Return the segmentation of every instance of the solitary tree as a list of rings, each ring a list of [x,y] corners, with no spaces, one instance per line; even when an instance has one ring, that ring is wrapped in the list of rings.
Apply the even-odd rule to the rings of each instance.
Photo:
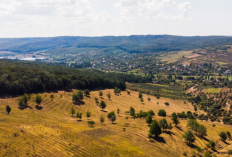
[[[101,101],[99,106],[102,110],[105,109],[106,105],[104,101]]]
[[[160,111],[159,109],[158,115],[161,116],[166,117],[166,111],[162,109]]]
[[[7,105],[6,108],[6,112],[9,114],[11,111],[11,109],[9,105]]]
[[[135,113],[135,109],[132,107],[130,107],[130,114],[132,117]]]
[[[178,118],[175,112],[173,114],[172,112],[171,118],[173,122],[175,125],[176,126],[179,122]]]
[[[37,94],[35,98],[35,102],[37,103],[37,106],[41,104],[42,100],[41,96]]]
[[[96,123],[93,121],[88,121],[89,122],[87,122],[89,126],[90,124],[90,127],[94,127],[92,126]]]
[[[198,129],[197,127],[197,132],[200,133],[201,136],[205,136],[207,132],[207,130],[205,126],[203,125],[199,125]]]
[[[105,119],[101,114],[100,118],[100,122],[103,123],[104,123]]]
[[[148,113],[149,114],[152,116],[156,115],[155,114],[153,110],[149,110]]]
[[[110,100],[111,96],[109,92],[108,91],[107,96]]]
[[[161,133],[161,128],[156,120],[153,120],[150,126],[150,132],[149,130],[150,134],[157,136],[159,136]]]
[[[88,110],[86,114],[87,120],[91,115],[91,114]]]
[[[81,112],[77,112],[76,114],[76,118],[82,119],[82,113]]]
[[[87,88],[85,91],[84,89],[84,93],[87,97],[87,95],[90,95],[89,90]]]
[[[78,95],[75,93],[72,95],[72,99],[76,104],[79,100]]]
[[[120,110],[121,109],[117,109],[117,114],[119,114]]]
[[[209,141],[209,143],[210,147],[214,149],[215,147],[215,142],[213,141]]]
[[[164,129],[162,130],[165,131],[163,130],[168,128],[168,124],[165,118],[164,118],[160,120],[159,123],[160,127]]]
[[[75,110],[73,106],[72,106],[70,110],[70,115],[71,113],[73,118],[73,113],[74,115],[76,111]]]
[[[187,131],[183,134],[183,137],[185,140],[186,141],[190,144],[191,144],[195,141],[195,137],[192,131],[189,130]]]
[[[149,127],[152,121],[152,116],[150,115],[148,115],[146,119],[146,123],[150,124],[149,125]]]
[[[173,128],[171,122],[170,122],[168,126],[168,129],[171,130]]]
[[[231,137],[231,135],[229,131],[226,131],[226,134],[229,140]]]
[[[112,121],[112,125],[115,120],[116,120],[116,116],[113,110],[112,112],[111,112],[107,115],[107,119],[108,118]]]
[[[99,97],[102,97],[103,95],[103,93],[100,89],[99,93]]]
[[[143,97],[142,92],[139,92],[139,98],[141,99]]]
[[[219,134],[220,137],[224,142],[227,138],[226,133],[224,131],[220,133]]]

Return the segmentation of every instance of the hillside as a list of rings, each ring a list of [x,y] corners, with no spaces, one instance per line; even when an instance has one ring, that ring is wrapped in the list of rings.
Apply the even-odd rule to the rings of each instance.
[[[7,51],[21,53],[25,53],[36,52],[40,51],[43,52],[47,52],[53,55],[64,54],[76,54],[80,52],[90,52],[94,50],[96,51],[109,53],[114,52],[118,52],[125,51],[131,53],[155,52],[162,51],[170,51],[189,50],[197,48],[202,48],[217,45],[231,43],[232,41],[232,37],[216,36],[196,36],[188,37],[182,36],[160,35],[135,35],[131,36],[115,36],[93,37],[74,37],[69,36],[63,37],[39,38],[4,38],[0,39],[0,51]]]
[[[0,156],[155,156],[165,157],[168,156],[181,156],[186,152],[187,156],[191,156],[197,145],[203,149],[209,140],[214,140],[216,144],[215,150],[207,149],[212,153],[219,156],[223,156],[222,151],[230,148],[231,141],[227,140],[225,143],[220,140],[218,134],[222,131],[230,131],[232,127],[216,122],[197,121],[207,127],[207,136],[203,138],[196,136],[196,140],[192,148],[183,141],[182,135],[185,131],[191,129],[187,126],[187,120],[180,120],[180,124],[169,132],[163,132],[159,138],[150,140],[147,138],[149,129],[145,119],[139,118],[134,120],[129,114],[125,114],[125,111],[129,111],[129,107],[134,107],[136,112],[143,111],[154,110],[155,114],[152,118],[158,120],[162,118],[157,115],[159,109],[165,109],[167,113],[166,121],[171,122],[170,115],[174,112],[190,111],[194,112],[193,107],[190,103],[184,103],[184,101],[174,100],[163,98],[157,99],[153,96],[149,96],[152,100],[148,103],[148,95],[143,95],[145,103],[141,103],[138,97],[138,92],[131,90],[129,96],[125,90],[120,95],[116,96],[113,90],[103,90],[103,97],[100,99],[98,95],[99,91],[91,91],[89,97],[84,96],[83,102],[79,105],[74,105],[72,101],[72,95],[74,91],[70,92],[60,91],[56,93],[40,93],[43,99],[40,110],[36,109],[34,99],[35,95],[33,93],[27,109],[21,110],[18,107],[18,97],[12,98],[0,98],[0,135],[1,139],[0,146]],[[117,107],[120,109],[120,113],[116,115],[116,120],[113,125],[106,117],[107,113],[111,111],[117,111]],[[83,113],[82,121],[70,116],[69,111],[72,106],[78,111]],[[95,102],[95,97],[106,102],[107,106],[103,112]],[[5,112],[5,107],[8,103],[12,109],[9,115]],[[92,127],[88,127],[87,120],[93,120],[96,124]],[[100,125],[99,118],[102,114],[105,118],[105,123]],[[86,115],[87,110],[91,112],[91,117],[87,119]],[[111,95],[110,101],[106,96],[109,91]],[[169,102],[169,106],[164,105],[165,102]],[[54,100],[49,96],[54,95]],[[199,114],[204,111],[196,111]],[[215,127],[211,126],[215,123]]]

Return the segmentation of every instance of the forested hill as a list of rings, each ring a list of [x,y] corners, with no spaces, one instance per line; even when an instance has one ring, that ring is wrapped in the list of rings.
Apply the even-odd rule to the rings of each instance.
[[[4,38],[0,39],[0,51],[8,51],[21,53],[36,52],[34,51],[46,50],[56,52],[55,50],[61,48],[76,48],[74,49],[83,48],[92,48],[101,49],[104,51],[123,50],[132,53],[154,52],[161,51],[189,50],[192,49],[218,45],[223,44],[232,43],[232,37],[220,36],[194,36],[190,37],[182,36],[160,35],[134,35],[132,36],[115,36],[93,37],[78,37],[71,36],[61,37],[39,38]]]
[[[111,73],[104,73],[99,71],[87,69],[75,69],[58,66],[45,65],[28,62],[11,61],[5,60],[0,60],[0,95],[4,95],[9,94],[9,95],[39,92],[43,92],[52,90],[75,89],[86,89],[109,88],[113,88],[116,86],[123,90],[126,88],[125,81],[134,82],[150,82],[152,78],[145,78],[137,76],[131,75]]]

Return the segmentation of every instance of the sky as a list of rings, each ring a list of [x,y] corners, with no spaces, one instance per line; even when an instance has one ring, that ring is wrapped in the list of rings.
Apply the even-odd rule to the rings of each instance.
[[[0,38],[9,37],[41,37],[64,36],[98,36],[143,35],[152,34],[157,35],[164,34],[190,36],[226,35],[227,36],[232,35],[232,0],[0,0]]]

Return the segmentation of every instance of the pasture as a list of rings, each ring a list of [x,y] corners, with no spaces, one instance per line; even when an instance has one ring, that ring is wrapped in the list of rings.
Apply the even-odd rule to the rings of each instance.
[[[204,125],[208,128],[207,136],[203,139],[197,136],[194,146],[189,146],[183,141],[182,134],[189,129],[187,126],[187,120],[180,120],[180,124],[169,132],[163,132],[158,139],[149,140],[148,137],[149,126],[143,118],[133,120],[130,115],[125,113],[131,107],[135,108],[136,112],[152,110],[156,113],[153,119],[159,120],[164,117],[159,117],[157,114],[160,109],[165,109],[167,113],[166,121],[171,122],[170,115],[174,112],[193,111],[193,106],[187,102],[165,98],[156,99],[154,96],[143,94],[144,101],[142,104],[138,97],[138,92],[131,90],[129,96],[126,91],[122,91],[120,95],[115,95],[113,90],[103,90],[103,96],[99,97],[99,91],[91,91],[89,96],[84,96],[84,99],[78,104],[74,104],[72,100],[72,95],[74,91],[67,92],[61,91],[54,93],[40,93],[43,99],[40,109],[36,109],[34,99],[35,95],[33,94],[31,99],[28,103],[28,107],[22,110],[18,108],[18,97],[10,98],[0,98],[0,156],[63,156],[147,156],[152,156],[165,157],[169,156],[174,157],[179,157],[185,152],[189,157],[198,145],[203,149],[209,140],[218,141],[215,149],[219,152],[220,148],[225,148],[230,145],[220,142],[218,132],[223,131],[231,130],[232,126],[226,126],[220,123],[215,123],[200,121],[198,122]],[[73,118],[68,112],[72,106],[78,111],[83,113],[82,119]],[[120,113],[116,115],[116,120],[113,124],[107,118],[107,113],[111,111],[117,112],[117,109],[120,109]],[[95,97],[106,102],[107,107],[102,111],[95,102]],[[12,109],[9,115],[5,112],[5,107],[8,103]],[[88,126],[87,121],[94,120],[96,124],[92,127]],[[105,117],[105,121],[102,125],[98,119],[101,115]],[[87,118],[86,114],[87,110],[91,113],[91,117]],[[111,99],[107,98],[107,93],[111,93]],[[169,106],[164,105],[165,102],[169,102]],[[199,115],[203,111],[197,111]],[[49,97],[54,94],[54,98]],[[215,128],[211,124],[216,124]],[[150,101],[147,100],[150,96]]]

